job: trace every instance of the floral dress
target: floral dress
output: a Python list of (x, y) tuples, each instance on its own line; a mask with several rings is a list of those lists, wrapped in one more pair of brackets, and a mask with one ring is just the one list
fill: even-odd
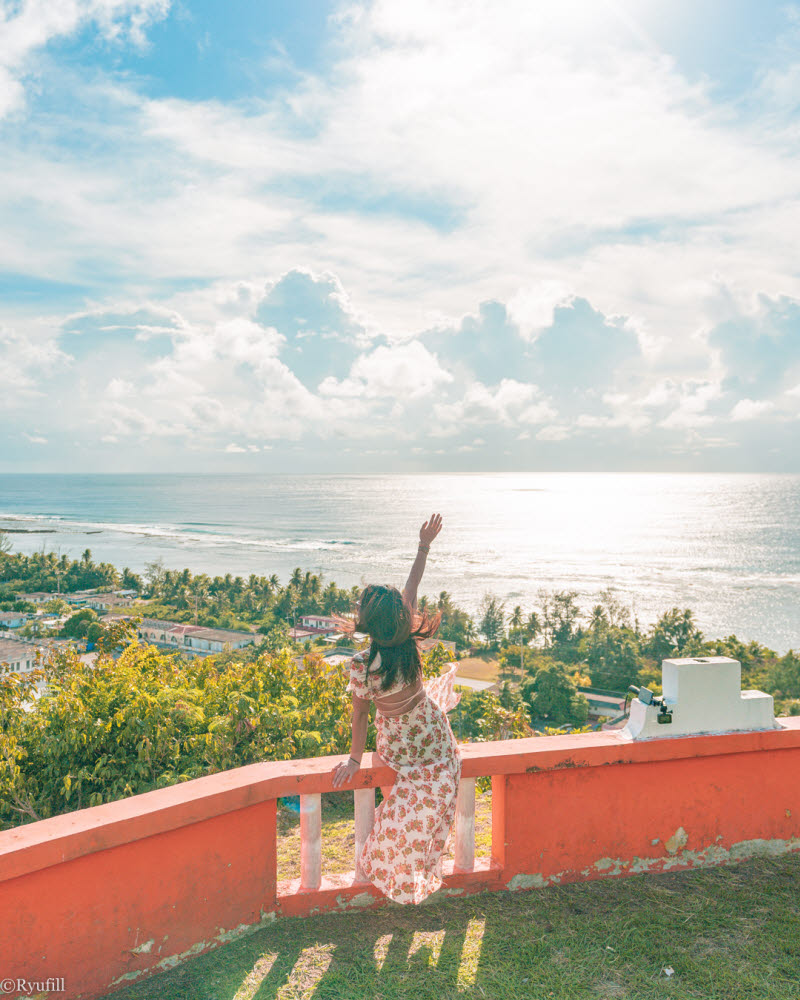
[[(442, 885), (442, 854), (454, 819), (461, 769), (460, 753), (446, 714), (461, 698), (454, 690), (457, 664), (452, 664), (443, 675), (424, 681), (425, 697), (407, 713), (390, 719), (376, 711), (377, 752), (398, 773), (390, 793), (376, 811), (375, 823), (358, 860), (364, 876), (391, 899), (400, 903), (419, 903)], [(404, 689), (403, 681), (382, 692), (378, 672), (380, 662), (378, 653), (366, 678), (366, 657), (356, 656), (351, 661), (349, 691), (364, 699), (386, 696)]]

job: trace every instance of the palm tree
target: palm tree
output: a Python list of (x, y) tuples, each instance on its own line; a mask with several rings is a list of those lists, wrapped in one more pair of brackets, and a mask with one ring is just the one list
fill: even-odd
[(331, 582), (325, 589), (322, 596), (322, 603), (324, 614), (329, 615), (337, 609), (338, 603), (338, 591), (335, 583)]
[(520, 646), (520, 681), (522, 680), (524, 672), (524, 643), (523, 645), (524, 622), (522, 610), (520, 606), (515, 606), (509, 620), (509, 638), (515, 636)]
[(535, 611), (529, 614), (525, 627), (526, 641), (529, 643), (534, 642), (541, 632), (542, 630), (540, 619)]
[(606, 613), (602, 605), (598, 604), (592, 608), (589, 625), (592, 632), (596, 633), (609, 624)]
[(200, 574), (193, 577), (189, 585), (183, 592), (185, 596), (189, 601), (194, 603), (194, 624), (198, 625), (198, 612), (199, 606), (204, 600), (208, 594), (208, 589), (210, 581), (206, 574)]

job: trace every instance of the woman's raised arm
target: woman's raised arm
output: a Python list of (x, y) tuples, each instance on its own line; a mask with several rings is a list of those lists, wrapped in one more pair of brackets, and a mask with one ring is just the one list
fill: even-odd
[(419, 533), (420, 543), (412, 568), (403, 592), (404, 599), (415, 611), (417, 607), (417, 591), (423, 574), (430, 545), (442, 528), (442, 519), (440, 514), (434, 513), (429, 520), (423, 523)]

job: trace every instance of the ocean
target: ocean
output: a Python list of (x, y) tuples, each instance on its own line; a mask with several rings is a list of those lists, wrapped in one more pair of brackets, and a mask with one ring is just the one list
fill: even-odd
[(645, 625), (673, 606), (691, 608), (707, 637), (737, 636), (765, 644), (781, 653), (800, 645), (800, 475), (527, 473), (521, 474), (381, 475), (0, 475), (0, 529), (17, 529), (9, 535), (14, 551), (29, 553), (42, 548), (77, 558), (88, 547), (94, 559), (142, 572), (146, 564), (160, 558), (168, 568), (232, 575), (278, 575), (283, 584), (296, 566), (343, 586), (390, 582), (402, 587), (416, 549), (419, 525), (433, 512), (442, 512), (445, 527), (433, 545), (420, 592), (433, 596), (446, 589), (457, 604), (474, 613), (486, 592), (526, 612), (537, 607), (539, 589), (573, 589), (587, 613), (601, 590), (611, 587)]

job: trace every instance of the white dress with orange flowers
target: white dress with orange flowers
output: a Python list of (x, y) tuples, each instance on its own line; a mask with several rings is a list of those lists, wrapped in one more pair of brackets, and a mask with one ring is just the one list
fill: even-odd
[[(377, 752), (398, 773), (390, 794), (376, 810), (376, 819), (359, 860), (364, 875), (389, 898), (400, 903), (419, 903), (441, 886), (442, 854), (454, 819), (461, 769), (459, 749), (446, 714), (461, 698), (454, 690), (457, 664), (452, 664), (443, 675), (424, 681), (426, 696), (408, 712), (395, 718), (387, 718), (376, 711)], [(378, 653), (366, 677), (366, 656), (352, 658), (348, 689), (361, 698), (380, 698), (404, 689), (402, 681), (383, 692), (379, 674), (380, 660)]]

